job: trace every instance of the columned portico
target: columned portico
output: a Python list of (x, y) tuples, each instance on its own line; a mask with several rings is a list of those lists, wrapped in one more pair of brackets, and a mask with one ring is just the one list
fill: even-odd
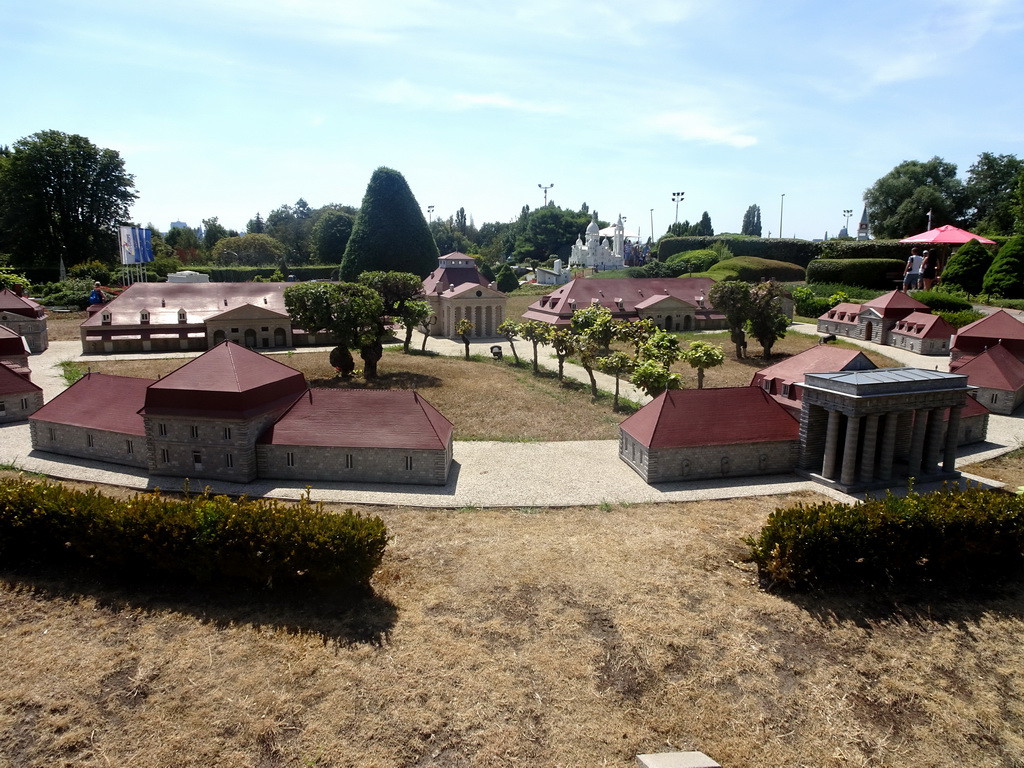
[[(826, 424), (824, 428), (802, 430), (800, 467), (803, 473), (815, 476), (815, 469), (820, 468), (820, 479), (847, 491), (881, 488), (904, 482), (907, 477), (926, 477), (930, 480), (955, 476), (955, 455), (960, 416), (967, 394), (966, 376), (911, 368), (808, 374), (804, 379), (803, 418), (807, 423)], [(940, 451), (943, 461), (941, 471), (938, 465)]]

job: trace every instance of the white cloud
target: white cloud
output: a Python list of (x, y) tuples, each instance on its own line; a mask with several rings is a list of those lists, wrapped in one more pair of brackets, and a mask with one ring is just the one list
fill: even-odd
[(556, 105), (517, 99), (502, 93), (470, 93), (417, 85), (405, 79), (398, 79), (367, 90), (366, 94), (370, 99), (384, 103), (442, 111), (480, 109), (497, 109), (523, 113), (554, 114), (562, 112), (563, 108)]
[(734, 125), (730, 125), (706, 113), (689, 110), (678, 110), (654, 114), (646, 120), (646, 125), (651, 131), (671, 136), (681, 141), (730, 146), (736, 148), (745, 148), (757, 144), (757, 138)]

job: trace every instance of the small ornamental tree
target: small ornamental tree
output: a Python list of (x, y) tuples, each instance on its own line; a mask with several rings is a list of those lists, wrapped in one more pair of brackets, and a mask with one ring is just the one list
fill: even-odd
[(496, 275), (496, 289), (507, 294), (519, 288), (519, 281), (507, 264), (503, 264), (499, 269)]
[(772, 347), (777, 340), (785, 336), (788, 325), (788, 319), (781, 307), (782, 287), (772, 280), (757, 284), (750, 289), (750, 314), (747, 325), (749, 332), (762, 346), (765, 358), (770, 357)]
[(516, 365), (518, 365), (520, 361), (514, 345), (515, 338), (520, 334), (519, 324), (511, 320), (506, 320), (497, 326), (497, 332), (505, 337), (509, 343)]
[(617, 338), (633, 347), (633, 356), (634, 360), (638, 360), (640, 356), (642, 347), (657, 329), (652, 320), (646, 318), (641, 320), (630, 322), (625, 322), (617, 327)]
[(341, 276), (343, 280), (355, 280), (363, 271), (376, 270), (410, 272), (422, 279), (437, 266), (439, 255), (437, 247), (422, 212), (402, 174), (390, 168), (380, 167), (373, 173), (364, 196), (341, 262)]
[(429, 303), (420, 299), (414, 299), (404, 303), (401, 314), (396, 317), (404, 326), (406, 330), (406, 335), (403, 345), (403, 352), (409, 354), (412, 333), (415, 328), (428, 324), (424, 334), (424, 347), (426, 342), (426, 337), (429, 333), (429, 322), (432, 315), (432, 309)]
[(711, 287), (708, 293), (708, 297), (714, 308), (724, 314), (731, 333), (731, 338), (735, 346), (736, 360), (741, 359), (744, 355), (744, 338), (743, 331), (745, 323), (750, 317), (751, 301), (749, 284), (741, 281), (722, 281)]
[[(407, 303), (423, 297), (422, 281), (415, 274), (403, 272), (366, 271), (359, 276), (358, 282), (371, 288), (379, 294), (383, 302), (384, 312), (380, 320), (380, 339), (384, 336), (387, 318), (402, 321)], [(403, 349), (407, 354), (415, 323), (407, 323)], [(381, 352), (377, 356), (378, 361), (383, 351), (379, 340), (373, 352)]]
[(524, 322), (519, 325), (519, 335), (525, 340), (532, 344), (533, 354), (533, 374), (539, 374), (538, 361), (538, 346), (547, 342), (550, 335), (553, 330), (553, 326), (541, 321), (530, 320)]
[(669, 389), (679, 389), (681, 385), (681, 380), (678, 374), (670, 373), (665, 367), (655, 360), (645, 360), (635, 365), (632, 372), (631, 383), (635, 386), (643, 390), (652, 398)]
[(682, 351), (681, 358), (697, 371), (697, 389), (703, 388), (705, 370), (724, 364), (725, 356), (722, 348), (718, 345), (699, 340), (691, 342), (687, 350)]
[(633, 361), (629, 356), (622, 352), (614, 352), (606, 356), (602, 357), (597, 360), (597, 367), (604, 373), (615, 377), (615, 387), (613, 401), (613, 411), (619, 411), (619, 405), (620, 381), (621, 377), (629, 375), (632, 371), (633, 365)]
[(464, 319), (459, 320), (456, 326), (456, 332), (461, 338), (464, 344), (465, 352), (465, 360), (469, 362), (470, 356), (470, 339), (469, 337), (475, 327), (470, 320), (464, 318)]
[(566, 358), (574, 351), (574, 335), (570, 329), (564, 328), (555, 328), (549, 335), (546, 341), (550, 344), (556, 356), (558, 363), (558, 379), (560, 383), (564, 382), (564, 365)]
[(1024, 235), (1016, 235), (1008, 240), (999, 250), (985, 275), (982, 288), (984, 293), (994, 296), (1010, 299), (1024, 298)]
[(986, 272), (993, 263), (992, 253), (976, 239), (972, 239), (951, 255), (941, 274), (941, 283), (943, 287), (958, 289), (972, 295), (981, 293)]

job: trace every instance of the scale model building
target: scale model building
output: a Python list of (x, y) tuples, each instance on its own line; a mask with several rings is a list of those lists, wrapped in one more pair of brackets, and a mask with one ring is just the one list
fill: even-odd
[(451, 422), (414, 391), (344, 390), (309, 389), (303, 374), (290, 367), (231, 342), (224, 342), (157, 381), (89, 373), (29, 417), (33, 449), (144, 468), (151, 474), (246, 483), (258, 479), (427, 484), (445, 485), (451, 464), (454, 430)]
[(31, 353), (37, 354), (45, 351), (48, 347), (46, 312), (38, 303), (29, 298), (20, 295), (20, 291), (14, 291), (5, 288), (0, 291), (0, 325), (4, 326), (25, 338)]

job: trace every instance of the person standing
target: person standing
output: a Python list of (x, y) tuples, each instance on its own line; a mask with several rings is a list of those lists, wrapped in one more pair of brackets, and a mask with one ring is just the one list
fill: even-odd
[(904, 274), (903, 287), (905, 293), (920, 287), (921, 269), (923, 258), (917, 246), (912, 248), (911, 254), (907, 261)]
[(921, 267), (921, 283), (924, 290), (930, 291), (936, 280), (937, 270), (937, 265), (939, 254), (937, 250), (931, 249), (923, 252), (923, 259)]

